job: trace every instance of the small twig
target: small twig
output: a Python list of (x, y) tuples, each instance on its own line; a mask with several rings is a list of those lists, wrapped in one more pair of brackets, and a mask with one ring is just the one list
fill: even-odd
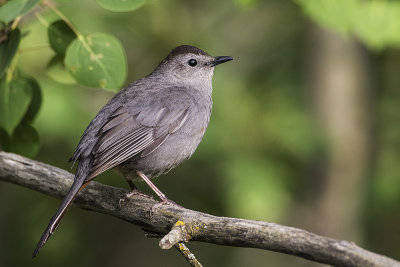
[(191, 237), (189, 233), (190, 228), (187, 224), (182, 221), (177, 221), (172, 228), (171, 231), (160, 240), (159, 245), (162, 249), (169, 249), (173, 246), (179, 251), (192, 266), (198, 267), (202, 267), (201, 263), (197, 260), (194, 254), (190, 252), (190, 251), (187, 247), (183, 242), (188, 242)]
[(190, 252), (189, 248), (183, 243), (181, 241), (188, 242), (190, 237), (184, 229), (186, 225), (183, 221), (179, 221), (175, 223), (171, 230), (168, 234), (164, 236), (158, 233), (150, 232), (143, 229), (146, 237), (153, 238), (158, 238), (156, 239), (162, 238), (159, 243), (160, 248), (165, 249), (169, 249), (174, 246), (185, 259), (193, 266), (198, 267), (202, 267), (201, 263), (197, 259), (194, 254)]
[(185, 258), (192, 266), (197, 267), (201, 267), (203, 266), (197, 259), (194, 254), (190, 252), (190, 251), (184, 243), (179, 243), (174, 245), (174, 246), (180, 253), (180, 254), (184, 256)]

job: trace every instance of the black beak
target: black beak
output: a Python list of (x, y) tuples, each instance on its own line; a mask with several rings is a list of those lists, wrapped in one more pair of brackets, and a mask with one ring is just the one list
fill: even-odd
[(218, 56), (214, 58), (214, 60), (209, 63), (209, 65), (214, 66), (233, 60), (235, 58), (228, 56)]

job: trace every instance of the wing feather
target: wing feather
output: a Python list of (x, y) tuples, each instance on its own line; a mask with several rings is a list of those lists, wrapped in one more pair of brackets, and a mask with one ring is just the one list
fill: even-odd
[(153, 152), (165, 142), (170, 134), (178, 130), (185, 122), (187, 118), (189, 108), (178, 110), (173, 109), (173, 111), (165, 107), (161, 107), (134, 112), (130, 112), (123, 107), (119, 107), (115, 111), (98, 131), (98, 139), (92, 151), (94, 158), (93, 164), (90, 173), (87, 178), (88, 181), (108, 169), (115, 167), (128, 159), (139, 154), (144, 158)]

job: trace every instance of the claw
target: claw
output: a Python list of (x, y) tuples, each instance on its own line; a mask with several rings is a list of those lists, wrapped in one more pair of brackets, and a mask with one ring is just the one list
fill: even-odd
[(135, 193), (132, 192), (131, 192), (124, 194), (119, 200), (119, 207), (122, 207), (123, 202), (124, 202)]

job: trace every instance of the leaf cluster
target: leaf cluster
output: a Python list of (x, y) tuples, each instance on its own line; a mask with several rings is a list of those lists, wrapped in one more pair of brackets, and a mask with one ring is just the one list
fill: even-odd
[[(19, 25), (21, 18), (33, 13), (47, 27), (48, 43), (55, 54), (48, 64), (48, 75), (61, 83), (75, 83), (90, 87), (116, 91), (123, 85), (127, 75), (127, 67), (125, 51), (120, 42), (114, 36), (104, 33), (95, 33), (83, 35), (57, 7), (51, 1), (27, 0), (10, 0), (0, 6), (0, 149), (14, 152), (31, 157), (35, 155), (39, 148), (39, 134), (32, 125), (41, 105), (42, 98), (40, 85), (36, 79), (23, 71), (23, 62), (18, 62), (18, 56), (20, 44), (29, 32), (25, 32)], [(144, 4), (145, 0), (112, 1), (108, 0), (97, 0), (98, 4), (105, 9), (116, 12), (129, 11), (136, 9)], [(40, 12), (52, 11), (58, 15), (60, 19), (49, 24), (40, 14)], [(44, 7), (38, 12), (39, 6)]]

